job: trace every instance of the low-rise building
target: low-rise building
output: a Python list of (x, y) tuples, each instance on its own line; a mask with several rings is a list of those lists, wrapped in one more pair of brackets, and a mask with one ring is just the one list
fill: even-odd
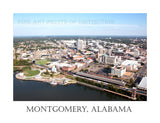
[(79, 68), (84, 66), (84, 63), (75, 63), (76, 67)]
[(126, 80), (130, 80), (132, 77), (133, 79), (134, 73), (135, 72), (125, 72), (122, 77), (122, 78)]
[(79, 55), (74, 55), (73, 58), (73, 60), (79, 60), (84, 59), (83, 56)]
[(123, 61), (121, 65), (127, 68), (126, 69), (126, 70), (133, 71), (137, 70), (138, 68), (138, 64), (139, 66), (138, 61), (130, 60), (126, 60), (124, 61)]
[(51, 71), (55, 73), (57, 73), (57, 71), (56, 66), (53, 66)]
[(74, 65), (72, 66), (63, 66), (62, 69), (64, 71), (70, 71), (75, 69), (77, 67)]
[(123, 76), (123, 75), (126, 71), (126, 67), (118, 66), (114, 67), (112, 67), (111, 70), (111, 74), (113, 75), (117, 75), (119, 77)]
[(48, 67), (52, 67), (57, 65), (61, 62), (59, 61), (53, 61), (49, 63), (48, 66)]
[(99, 60), (98, 58), (99, 63), (103, 63), (107, 64), (114, 65), (117, 63), (117, 56), (107, 56), (106, 54), (104, 55), (99, 56)]

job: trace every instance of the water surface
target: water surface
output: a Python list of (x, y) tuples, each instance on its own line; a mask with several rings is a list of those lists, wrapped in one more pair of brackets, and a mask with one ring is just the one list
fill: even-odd
[(84, 86), (76, 84), (66, 85), (61, 85), (53, 86), (47, 83), (35, 81), (24, 81), (16, 79), (14, 75), (14, 77), (14, 99), (16, 101), (129, 101), (129, 99), (116, 95), (110, 93), (97, 90)]

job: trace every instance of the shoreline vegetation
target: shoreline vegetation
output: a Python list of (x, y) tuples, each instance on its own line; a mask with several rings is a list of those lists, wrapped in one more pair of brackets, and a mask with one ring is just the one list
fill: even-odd
[[(73, 80), (74, 81), (70, 81), (63, 83), (64, 82), (60, 82), (57, 84), (63, 85), (74, 84), (78, 84), (92, 88), (102, 91), (104, 91), (117, 95), (127, 98), (131, 100), (138, 101), (142, 101), (146, 100), (145, 96), (139, 95), (137, 95), (136, 99), (134, 98), (132, 98), (131, 94), (133, 93), (129, 92), (126, 91), (122, 90), (121, 90), (117, 88), (113, 85), (112, 84), (108, 84), (107, 88), (104, 88), (104, 85), (102, 83), (100, 84), (93, 82), (95, 81), (88, 80), (83, 78), (83, 79), (79, 77), (74, 77), (67, 75), (65, 75), (65, 77)], [(47, 83), (51, 84), (52, 83), (52, 79), (48, 78), (50, 77), (46, 78), (39, 78), (41, 79), (36, 78), (32, 77), (34, 78), (25, 78), (18, 76), (19, 73), (15, 75), (17, 79), (24, 80), (24, 81), (27, 80), (32, 81), (30, 80), (34, 81), (38, 81)], [(62, 75), (64, 74), (62, 73), (61, 73)]]
[(145, 96), (137, 94), (136, 97), (136, 99), (132, 98), (132, 92), (130, 92), (119, 89), (112, 84), (108, 84), (106, 88), (102, 82), (100, 83), (95, 83), (94, 81), (78, 77), (74, 77), (69, 75), (66, 75), (66, 77), (71, 78), (74, 80), (77, 80), (77, 83), (85, 85), (89, 87), (97, 88), (98, 86), (99, 90), (104, 91), (110, 92), (110, 93), (125, 97), (132, 100), (141, 101), (146, 101), (147, 99)]
[[(19, 60), (14, 60), (14, 72), (20, 72), (15, 75), (17, 79), (24, 80), (30, 80), (44, 82), (49, 83), (53, 85), (57, 85), (58, 84), (62, 85), (73, 84), (79, 84), (96, 89), (100, 90), (101, 91), (106, 91), (110, 93), (114, 94), (127, 98), (131, 100), (143, 101), (147, 100), (145, 96), (137, 94), (136, 96), (136, 100), (135, 98), (132, 98), (132, 92), (127, 91), (120, 89), (119, 89), (112, 84), (107, 84), (107, 86), (105, 86), (103, 82), (99, 83), (94, 82), (96, 81), (86, 79), (86, 78), (77, 77), (73, 76), (63, 73), (51, 73), (47, 71), (49, 70), (38, 70), (27, 60), (23, 60), (17, 61)], [(45, 61), (46, 64), (49, 61)]]

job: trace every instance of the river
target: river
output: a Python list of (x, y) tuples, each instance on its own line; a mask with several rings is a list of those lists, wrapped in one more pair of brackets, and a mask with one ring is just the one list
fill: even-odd
[(14, 101), (129, 101), (129, 99), (116, 95), (110, 93), (97, 90), (84, 86), (76, 84), (65, 85), (61, 85), (53, 86), (47, 83), (35, 81), (25, 81), (16, 79), (14, 74), (13, 78), (14, 82), (14, 91), (13, 96)]

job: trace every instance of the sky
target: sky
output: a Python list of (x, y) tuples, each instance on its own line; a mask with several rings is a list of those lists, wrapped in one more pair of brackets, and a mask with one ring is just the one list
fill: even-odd
[(146, 36), (147, 34), (147, 14), (145, 13), (17, 13), (13, 14), (13, 32), (14, 36), (34, 36), (65, 35), (104, 35), (109, 36), (107, 35), (128, 36)]

